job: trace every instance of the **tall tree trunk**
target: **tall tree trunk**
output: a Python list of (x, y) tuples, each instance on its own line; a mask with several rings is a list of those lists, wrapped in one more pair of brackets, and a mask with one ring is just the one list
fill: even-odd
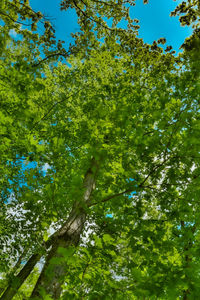
[(83, 196), (80, 200), (75, 202), (74, 206), (70, 215), (67, 221), (58, 232), (52, 243), (52, 247), (48, 255), (42, 271), (31, 296), (33, 298), (40, 298), (40, 291), (43, 290), (46, 294), (50, 295), (54, 299), (59, 299), (62, 291), (62, 285), (64, 281), (64, 275), (66, 274), (67, 268), (66, 264), (55, 263), (51, 263), (51, 258), (59, 258), (61, 255), (58, 250), (60, 246), (61, 247), (66, 249), (71, 246), (77, 246), (80, 240), (80, 236), (83, 230), (86, 218), (86, 214), (85, 207), (90, 205), (91, 195), (95, 187), (95, 176), (98, 169), (98, 165), (97, 161), (93, 157), (91, 165), (85, 176), (83, 184), (84, 188)]
[[(39, 261), (42, 256), (42, 253), (38, 253), (32, 255), (21, 270), (17, 275), (12, 277), (12, 280), (9, 281), (7, 288), (6, 287), (0, 292), (3, 293), (0, 298), (0, 300), (9, 300), (13, 298), (21, 286), (30, 274), (38, 261)], [(76, 218), (76, 215), (72, 212), (69, 217), (68, 219), (60, 229), (49, 237), (49, 239), (43, 244), (47, 251), (51, 246), (56, 244), (57, 237), (58, 235), (62, 235), (67, 229), (67, 223), (70, 227), (72, 221)], [(16, 269), (16, 266), (13, 268)], [(18, 261), (17, 264), (18, 266)]]
[[(25, 256), (28, 250), (28, 248), (26, 247), (23, 252), (18, 259), (16, 263), (13, 267), (11, 271), (9, 272), (7, 276), (8, 282), (8, 287), (11, 280), (10, 279), (10, 278), (14, 278), (15, 277), (15, 273), (19, 270), (17, 269), (20, 269), (21, 263)], [(6, 285), (4, 288), (0, 288), (0, 296), (3, 292), (7, 287)]]
[(38, 254), (35, 254), (31, 256), (31, 257), (28, 261), (25, 266), (19, 273), (17, 276), (13, 277), (14, 282), (11, 281), (9, 285), (4, 292), (0, 299), (1, 300), (11, 300), (15, 295), (17, 291), (29, 275), (33, 269), (36, 263), (38, 262), (42, 255)]
[[(38, 291), (37, 291), (42, 283), (44, 277), (43, 273), (44, 273), (47, 267), (52, 256), (54, 255), (56, 256), (57, 250), (60, 246), (66, 248), (72, 245), (76, 246), (79, 242), (81, 233), (85, 222), (86, 214), (83, 206), (90, 206), (91, 194), (94, 188), (95, 180), (95, 176), (98, 170), (99, 163), (93, 158), (91, 162), (91, 166), (87, 172), (84, 179), (84, 193), (83, 197), (79, 202), (75, 202), (74, 206), (67, 220), (59, 230), (49, 237), (49, 239), (44, 243), (44, 247), (48, 250), (52, 245), (52, 247), (47, 257), (47, 259), (42, 272), (34, 289), (33, 295), (38, 295)], [(14, 288), (12, 282), (9, 285), (1, 296), (0, 300), (11, 300), (15, 295), (20, 287), (26, 279), (30, 274), (36, 264), (40, 259), (43, 255), (40, 253), (34, 253), (30, 258), (22, 269), (17, 275), (13, 277), (14, 282)]]
[[(191, 298), (190, 296), (192, 289), (190, 285), (191, 281), (191, 277), (190, 279), (188, 275), (188, 270), (191, 269), (192, 256), (187, 252), (193, 247), (193, 243), (192, 238), (187, 239), (187, 236), (185, 239), (184, 252), (186, 252), (184, 259), (185, 259), (185, 279), (187, 280), (186, 283), (188, 283), (188, 287), (187, 289), (183, 291), (183, 300), (187, 300)], [(194, 224), (191, 229), (191, 233), (194, 234), (196, 230), (196, 224)], [(181, 226), (184, 230), (185, 226), (185, 222), (183, 221), (181, 221)]]
[(35, 287), (32, 294), (32, 297), (40, 297), (40, 289), (42, 288), (47, 294), (51, 295), (53, 299), (59, 299), (62, 289), (61, 287), (64, 281), (64, 275), (66, 274), (66, 270), (67, 266), (63, 263), (51, 264), (51, 258), (58, 258), (62, 256), (58, 253), (59, 246), (66, 249), (71, 246), (77, 246), (79, 243), (81, 233), (83, 229), (86, 217), (86, 213), (83, 211), (78, 213), (75, 217), (73, 221), (69, 222), (68, 230), (64, 234), (60, 236), (55, 240), (49, 253), (42, 271)]

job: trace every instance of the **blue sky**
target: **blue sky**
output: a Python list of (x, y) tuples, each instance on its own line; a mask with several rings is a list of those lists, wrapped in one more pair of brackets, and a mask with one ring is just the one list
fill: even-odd
[(143, 38), (146, 43), (151, 43), (155, 40), (159, 39), (161, 37), (166, 37), (168, 45), (172, 45), (175, 50), (178, 51), (185, 38), (191, 34), (192, 30), (187, 27), (182, 27), (179, 22), (178, 17), (170, 17), (170, 12), (173, 11), (176, 6), (183, 1), (165, 0), (149, 0), (149, 5), (143, 5), (143, 0), (136, 0), (136, 6), (132, 9), (131, 13), (131, 17), (135, 17), (139, 19), (141, 28), (140, 27), (139, 35)]
[[(136, 0), (136, 6), (131, 9), (131, 17), (139, 19), (141, 27), (139, 31), (139, 37), (143, 38), (145, 42), (150, 43), (162, 37), (166, 37), (168, 45), (172, 45), (175, 50), (178, 51), (180, 46), (183, 42), (185, 38), (191, 34), (191, 29), (187, 27), (181, 27), (177, 17), (170, 17), (169, 14), (181, 1), (167, 0), (149, 0), (149, 5), (144, 5), (142, 0)], [(77, 23), (77, 19), (76, 14), (74, 10), (60, 11), (59, 6), (60, 0), (30, 0), (31, 5), (34, 10), (39, 10), (51, 19), (52, 23), (55, 25), (56, 33), (57, 38), (66, 41), (66, 48), (72, 40), (70, 33), (78, 31), (79, 27)]]

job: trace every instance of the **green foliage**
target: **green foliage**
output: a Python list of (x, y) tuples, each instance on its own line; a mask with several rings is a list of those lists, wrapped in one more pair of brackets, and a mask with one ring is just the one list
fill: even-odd
[[(0, 30), (1, 39), (0, 88), (0, 152), (1, 160), (0, 173), (1, 201), (0, 230), (1, 254), (2, 290), (8, 286), (18, 288), (18, 283), (22, 280), (23, 266), (20, 262), (17, 268), (12, 269), (15, 261), (22, 254), (25, 265), (33, 253), (41, 254), (48, 263), (45, 279), (61, 273), (61, 266), (65, 273), (56, 279), (63, 289), (61, 299), (168, 299), (197, 299), (199, 295), (199, 242), (200, 238), (199, 227), (199, 174), (199, 135), (200, 131), (199, 114), (199, 100), (200, 88), (198, 56), (199, 43), (197, 27), (199, 14), (198, 3), (193, 1), (179, 5), (173, 14), (186, 14), (187, 22), (181, 19), (182, 24), (196, 22), (190, 46), (186, 39), (183, 53), (176, 57), (171, 53), (165, 53), (157, 46), (144, 44), (137, 36), (137, 30), (128, 14), (128, 6), (121, 1), (62, 1), (61, 9), (75, 8), (78, 16), (82, 31), (74, 35), (76, 44), (69, 49), (70, 53), (66, 63), (52, 63), (60, 55), (66, 56), (67, 51), (56, 44), (52, 27), (40, 13), (34, 13), (26, 2), (2, 1), (0, 15), (2, 19)], [(19, 290), (14, 299), (30, 298), (38, 276), (38, 271), (33, 271)], [(84, 216), (80, 241), (76, 233), (80, 221), (77, 217)], [(31, 20), (31, 30), (18, 26), (20, 21)], [(43, 285), (39, 286), (43, 299), (52, 299)], [(36, 26), (41, 20), (45, 21), (43, 34), (39, 35)], [(118, 28), (117, 24), (124, 19), (129, 22), (126, 29)], [(53, 228), (56, 232), (56, 239), (48, 239)], [(106, 20), (115, 17), (111, 29)], [(9, 32), (14, 29), (18, 35), (15, 39)], [(134, 1), (128, 1), (128, 5), (134, 5)], [(91, 165), (91, 160), (99, 163)], [(63, 229), (62, 235), (58, 229)]]

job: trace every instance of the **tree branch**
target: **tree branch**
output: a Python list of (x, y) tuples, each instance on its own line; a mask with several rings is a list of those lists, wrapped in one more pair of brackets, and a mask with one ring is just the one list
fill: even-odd
[(43, 120), (47, 117), (54, 108), (55, 107), (59, 104), (65, 101), (73, 96), (78, 95), (76, 94), (84, 88), (82, 88), (80, 89), (76, 92), (73, 94), (72, 94), (65, 98), (59, 101), (58, 101), (51, 106), (50, 108), (39, 121), (34, 124), (31, 129), (32, 130)]
[(33, 67), (36, 67), (45, 61), (52, 57), (58, 56), (62, 56), (66, 58), (67, 57), (69, 57), (70, 53), (66, 53), (58, 52), (59, 53), (54, 53), (47, 56), (43, 59), (36, 63), (33, 63)]
[(116, 197), (123, 195), (123, 194), (132, 192), (136, 189), (135, 188), (133, 189), (128, 189), (122, 192), (115, 194), (109, 196), (105, 198), (100, 201), (96, 202), (90, 204), (89, 207), (102, 203), (106, 202)]
[(16, 20), (12, 18), (12, 17), (5, 13), (1, 11), (0, 10), (0, 15), (4, 15), (5, 16), (15, 23), (25, 26), (31, 26), (31, 24), (26, 24)]

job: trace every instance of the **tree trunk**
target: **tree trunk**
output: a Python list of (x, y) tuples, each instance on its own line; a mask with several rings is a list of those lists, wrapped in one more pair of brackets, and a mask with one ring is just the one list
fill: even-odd
[[(192, 260), (191, 254), (189, 255), (188, 251), (193, 247), (193, 243), (192, 238), (187, 239), (187, 236), (185, 239), (184, 252), (186, 252), (184, 259), (185, 259), (185, 271), (186, 269), (185, 275), (185, 279), (186, 279), (189, 286), (186, 290), (183, 291), (183, 300), (187, 300), (191, 298), (190, 295), (190, 294), (192, 290), (190, 285), (191, 281), (191, 278), (189, 278), (188, 273), (187, 271), (191, 268), (191, 264)], [(194, 224), (191, 229), (192, 234), (194, 234), (196, 229), (196, 225)], [(181, 221), (181, 226), (184, 230), (185, 226), (185, 222), (183, 221)]]
[[(58, 248), (61, 247), (67, 248), (72, 245), (76, 246), (79, 242), (81, 233), (83, 229), (86, 217), (86, 213), (84, 207), (85, 206), (90, 207), (91, 194), (95, 187), (95, 177), (98, 170), (99, 163), (93, 158), (91, 162), (91, 166), (86, 173), (83, 184), (84, 189), (84, 193), (83, 197), (79, 202), (75, 202), (74, 206), (67, 220), (60, 229), (51, 236), (49, 238), (45, 243), (44, 241), (44, 246), (47, 250), (52, 246), (47, 258), (41, 274), (35, 287), (33, 291), (32, 296), (36, 297), (41, 286), (43, 286), (43, 281), (45, 281), (45, 271), (47, 268), (52, 257), (60, 256), (57, 252)], [(1, 296), (0, 300), (11, 300), (15, 295), (20, 287), (29, 275), (38, 261), (39, 261), (42, 256), (41, 252), (36, 254), (33, 254), (26, 264), (19, 273), (19, 274), (13, 277), (14, 285), (11, 282), (9, 285)], [(62, 278), (61, 274), (65, 272), (59, 265), (57, 270), (55, 267), (54, 273), (55, 279), (52, 278), (52, 283), (57, 282), (58, 272)], [(56, 294), (61, 292), (61, 288), (62, 282), (55, 288), (57, 289)]]
[(6, 289), (0, 299), (1, 300), (11, 300), (15, 295), (17, 291), (29, 275), (33, 269), (35, 265), (39, 260), (42, 255), (38, 254), (35, 254), (34, 256), (33, 254), (26, 264), (24, 268), (20, 271), (18, 275), (14, 277), (14, 282), (12, 281)]
[(40, 298), (40, 292), (42, 291), (49, 295), (54, 299), (59, 299), (62, 291), (62, 285), (64, 282), (64, 276), (67, 272), (67, 268), (66, 264), (61, 263), (51, 262), (51, 258), (57, 258), (62, 257), (58, 250), (60, 246), (61, 247), (66, 249), (71, 246), (77, 246), (80, 240), (80, 236), (83, 230), (86, 218), (86, 214), (85, 207), (89, 206), (91, 198), (91, 194), (95, 187), (95, 176), (97, 172), (98, 168), (97, 161), (93, 158), (90, 167), (85, 176), (83, 184), (84, 190), (83, 198), (79, 200), (81, 201), (76, 201), (73, 208), (71, 213), (67, 221), (57, 233), (53, 240), (52, 247), (47, 257), (45, 264), (41, 273), (31, 296), (31, 298)]
[[(1, 295), (0, 300), (9, 300), (13, 298), (17, 292), (18, 290), (27, 278), (29, 276), (37, 262), (39, 261), (42, 256), (41, 252), (39, 255), (39, 253), (31, 256), (29, 260), (27, 261), (25, 265), (21, 270), (15, 277), (14, 275), (11, 281), (10, 281), (7, 288), (4, 288), (4, 293)], [(75, 214), (75, 210), (73, 210), (68, 219), (60, 229), (52, 235), (49, 238), (45, 243), (44, 241), (44, 247), (48, 250), (53, 244), (55, 249), (56, 242), (57, 243), (59, 243), (59, 239), (58, 236), (62, 236), (69, 228), (70, 226), (72, 227), (76, 225), (71, 223), (75, 222), (75, 218), (78, 222), (77, 217), (79, 217)], [(1, 294), (3, 291), (2, 289)]]
[(58, 252), (59, 246), (66, 249), (71, 246), (77, 246), (79, 243), (81, 233), (83, 229), (86, 217), (86, 213), (83, 211), (77, 215), (71, 223), (71, 226), (69, 220), (69, 228), (65, 234), (58, 237), (53, 244), (51, 249), (48, 255), (44, 266), (36, 285), (34, 289), (31, 298), (40, 297), (40, 290), (43, 289), (43, 291), (54, 299), (59, 299), (62, 291), (61, 287), (64, 281), (64, 276), (66, 273), (67, 266), (63, 262), (59, 263), (51, 263), (51, 258), (58, 258), (62, 256)]
[(8, 285), (4, 287), (5, 288), (0, 288), (0, 296), (6, 288), (8, 286), (9, 286), (9, 282), (11, 281), (10, 278), (12, 278), (16, 277), (15, 274), (18, 270), (19, 268), (20, 270), (21, 263), (27, 252), (28, 248), (25, 248), (23, 252), (18, 259), (16, 263), (12, 269), (8, 274), (6, 277), (7, 277), (8, 281)]

